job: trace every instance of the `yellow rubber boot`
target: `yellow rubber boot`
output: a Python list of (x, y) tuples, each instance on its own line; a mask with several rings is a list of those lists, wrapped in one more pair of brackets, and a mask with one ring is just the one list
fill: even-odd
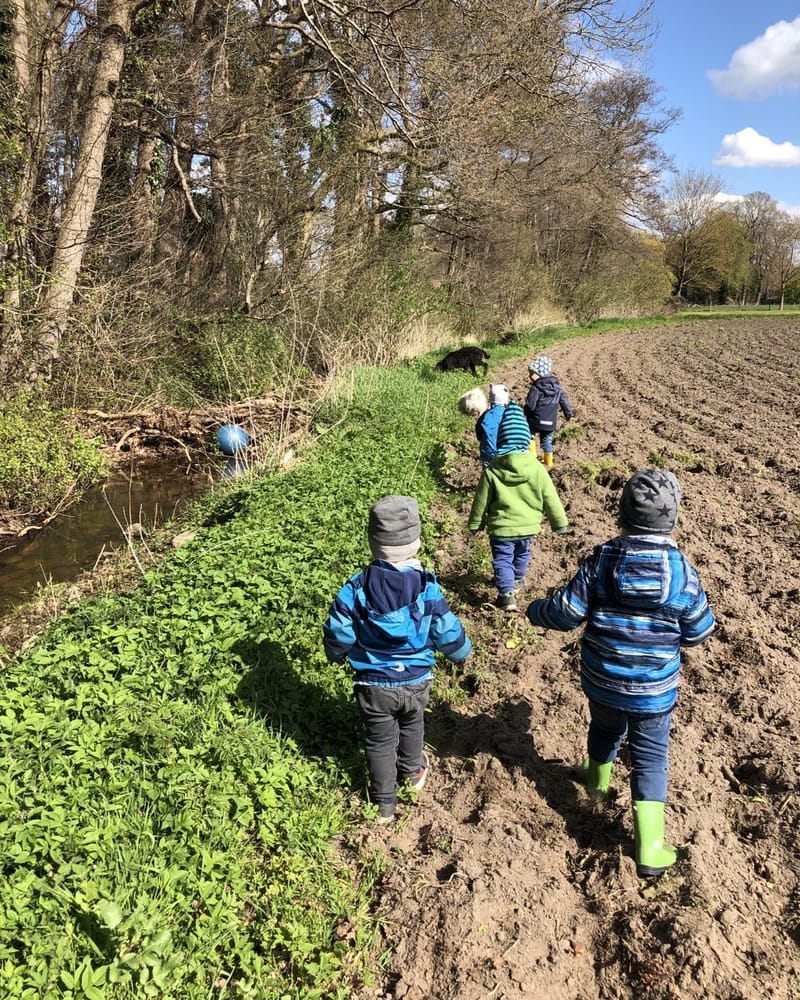
[(552, 451), (543, 453), (544, 464), (546, 468), (552, 468), (554, 464), (554, 457)]

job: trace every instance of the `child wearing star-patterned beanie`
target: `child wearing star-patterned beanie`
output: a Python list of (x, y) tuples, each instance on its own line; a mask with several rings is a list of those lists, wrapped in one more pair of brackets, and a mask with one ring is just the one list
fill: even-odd
[(649, 468), (635, 473), (624, 485), (619, 508), (620, 535), (594, 548), (571, 581), (548, 597), (531, 602), (526, 615), (533, 625), (569, 632), (586, 623), (581, 642), (581, 686), (588, 699), (590, 719), (587, 742), (588, 756), (576, 773), (596, 796), (608, 792), (614, 761), (626, 736), (631, 764), (630, 777), (637, 871), (642, 878), (660, 875), (676, 860), (676, 849), (663, 842), (671, 713), (676, 701), (681, 663), (681, 648), (698, 645), (710, 636), (716, 623), (698, 576), (671, 536), (677, 521), (682, 490), (673, 472)]
[(534, 438), (538, 435), (542, 452), (542, 461), (548, 469), (553, 467), (554, 438), (557, 428), (559, 410), (563, 413), (565, 421), (573, 419), (574, 412), (569, 400), (558, 379), (553, 372), (553, 364), (550, 357), (542, 355), (535, 358), (528, 366), (530, 385), (524, 407), (524, 411), (531, 433)]

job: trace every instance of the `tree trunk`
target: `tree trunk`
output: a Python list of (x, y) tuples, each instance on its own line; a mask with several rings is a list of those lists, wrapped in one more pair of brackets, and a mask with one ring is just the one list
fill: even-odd
[(121, 74), (131, 19), (131, 0), (111, 0), (102, 30), (93, 81), (72, 182), (64, 207), (58, 234), (50, 279), (44, 301), (37, 345), (38, 353), (33, 374), (36, 380), (49, 379), (53, 362), (58, 357), (61, 339), (71, 310), (76, 284), (87, 245), (87, 238), (102, 177), (102, 168), (116, 92)]
[(7, 215), (8, 237), (3, 250), (3, 311), (1, 324), (2, 340), (2, 383), (17, 379), (24, 348), (22, 328), (22, 288), (26, 284), (29, 258), (28, 247), (32, 210), (47, 148), (47, 110), (51, 103), (53, 62), (62, 43), (72, 7), (58, 2), (49, 18), (46, 3), (41, 0), (17, 0), (11, 34), (20, 127), (19, 140), (20, 150), (19, 167)]

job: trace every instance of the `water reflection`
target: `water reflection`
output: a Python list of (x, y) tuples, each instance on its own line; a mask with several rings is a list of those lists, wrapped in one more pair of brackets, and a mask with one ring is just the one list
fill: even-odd
[(222, 477), (225, 479), (237, 478), (249, 470), (249, 463), (244, 457), (237, 455), (228, 458), (222, 471)]
[(91, 491), (81, 503), (49, 524), (15, 549), (0, 553), (0, 612), (8, 611), (36, 591), (38, 585), (69, 581), (96, 564), (104, 553), (127, 544), (126, 534), (138, 535), (140, 525), (145, 533), (176, 518), (189, 501), (211, 488), (213, 480), (226, 475), (225, 469), (190, 470), (165, 463), (140, 464), (126, 476), (117, 476), (99, 489)]

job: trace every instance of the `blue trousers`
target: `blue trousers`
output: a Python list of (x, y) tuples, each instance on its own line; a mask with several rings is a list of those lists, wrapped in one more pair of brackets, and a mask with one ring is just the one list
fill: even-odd
[(631, 765), (630, 784), (633, 801), (666, 801), (667, 785), (668, 753), (672, 711), (656, 714), (637, 714), (606, 706), (589, 698), (590, 723), (587, 742), (588, 756), (599, 764), (615, 760), (623, 740), (627, 736)]
[(515, 589), (516, 582), (524, 579), (530, 563), (531, 555), (532, 536), (511, 539), (490, 537), (490, 545), (492, 554), (495, 583), (500, 594), (506, 593)]
[(424, 711), (430, 696), (431, 680), (418, 684), (403, 686), (355, 685), (354, 690), (364, 729), (366, 755), (370, 780), (370, 800), (376, 803), (396, 803), (398, 781), (416, 774), (423, 765)]
[(539, 432), (540, 445), (543, 453), (553, 453), (554, 449), (554, 432)]

